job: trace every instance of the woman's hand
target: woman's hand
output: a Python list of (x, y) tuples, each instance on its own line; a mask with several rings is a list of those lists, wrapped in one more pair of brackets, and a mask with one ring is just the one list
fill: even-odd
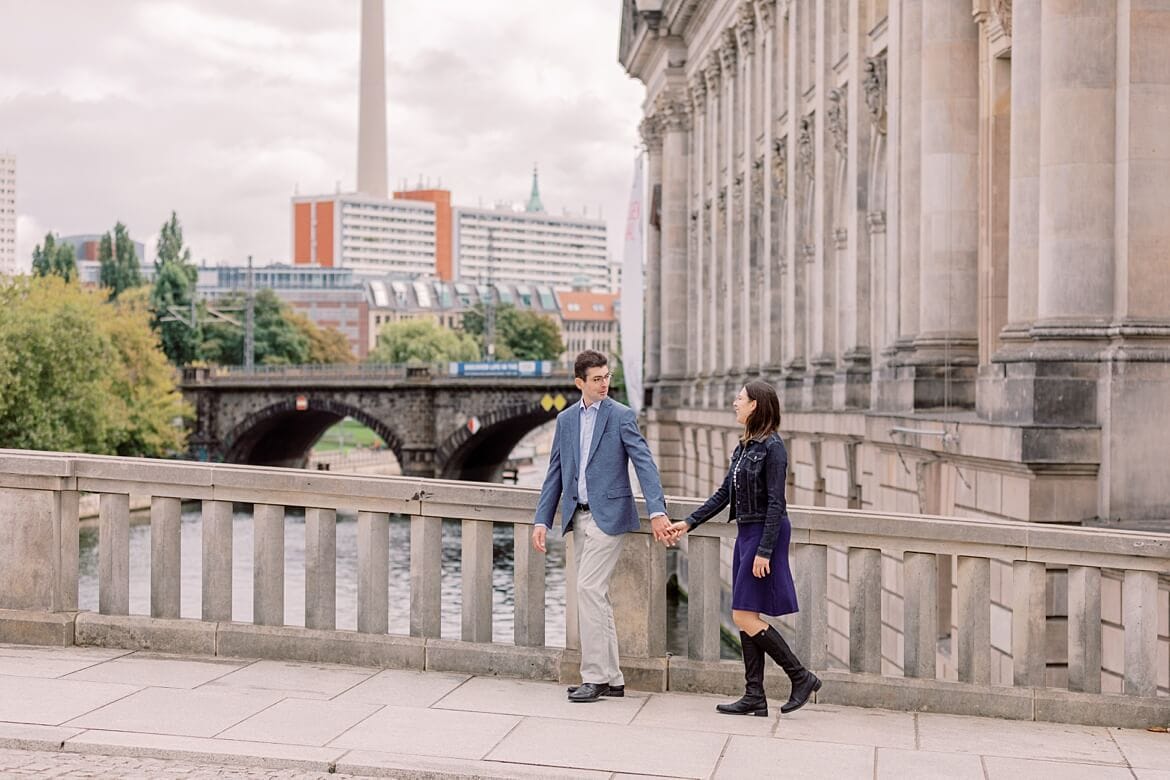
[(770, 572), (770, 560), (766, 558), (757, 555), (754, 559), (752, 569), (754, 577), (761, 578), (766, 577)]
[(666, 530), (663, 541), (669, 546), (673, 546), (689, 529), (685, 521), (678, 521), (671, 524)]

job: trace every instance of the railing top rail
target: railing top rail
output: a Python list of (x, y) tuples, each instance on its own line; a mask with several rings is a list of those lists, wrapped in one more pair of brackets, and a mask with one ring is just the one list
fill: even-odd
[[(0, 488), (13, 488), (118, 493), (310, 507), (373, 511), (503, 522), (529, 522), (538, 500), (538, 489), (489, 483), (347, 474), (293, 469), (0, 449)], [(794, 506), (790, 508), (794, 541), (881, 548), (934, 550), (943, 547), (1012, 558), (1027, 550), (1040, 553), (1038, 559), (1083, 560), (1086, 564), (1107, 566), (1119, 556), (1147, 560), (1142, 566), (1170, 574), (1170, 534), (1110, 529), (1048, 525), (1006, 520), (985, 520)], [(703, 501), (697, 497), (669, 496), (669, 516), (682, 520)], [(705, 536), (732, 536), (725, 514), (693, 532)]]

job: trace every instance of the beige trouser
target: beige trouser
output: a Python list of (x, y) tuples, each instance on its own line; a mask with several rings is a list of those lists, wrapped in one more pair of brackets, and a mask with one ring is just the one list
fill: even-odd
[(609, 582), (621, 553), (622, 537), (606, 535), (595, 523), (592, 513), (579, 510), (574, 514), (573, 525), (574, 550), (577, 564), (577, 588), (579, 633), (581, 649), (581, 661), (580, 670), (582, 682), (624, 685), (624, 678), (619, 665), (618, 643), (613, 611), (608, 592)]

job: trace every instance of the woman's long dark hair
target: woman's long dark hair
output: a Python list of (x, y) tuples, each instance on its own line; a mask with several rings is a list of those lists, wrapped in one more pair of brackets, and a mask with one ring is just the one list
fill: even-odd
[(751, 380), (743, 387), (749, 399), (756, 402), (756, 408), (747, 419), (741, 441), (745, 443), (751, 440), (763, 440), (778, 430), (781, 420), (779, 400), (774, 388), (768, 383), (760, 380)]

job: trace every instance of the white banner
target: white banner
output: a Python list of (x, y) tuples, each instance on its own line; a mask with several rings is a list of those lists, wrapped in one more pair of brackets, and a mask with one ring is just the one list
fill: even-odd
[(644, 264), (645, 195), (643, 191), (642, 158), (640, 154), (635, 161), (634, 178), (627, 216), (625, 235), (620, 302), (621, 306), (620, 324), (621, 356), (629, 404), (637, 414), (643, 406)]

